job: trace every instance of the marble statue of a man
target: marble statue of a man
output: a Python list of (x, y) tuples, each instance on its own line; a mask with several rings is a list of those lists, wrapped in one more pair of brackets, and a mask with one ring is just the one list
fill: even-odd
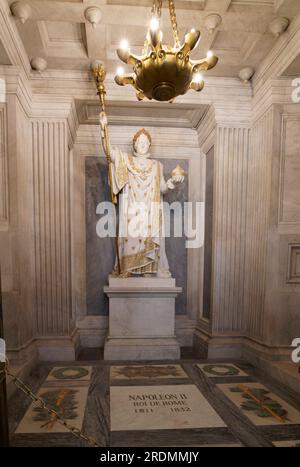
[(122, 277), (152, 275), (159, 277), (170, 277), (169, 266), (165, 251), (163, 201), (162, 194), (174, 189), (177, 184), (184, 181), (184, 175), (175, 175), (166, 182), (163, 175), (163, 166), (158, 160), (150, 159), (151, 135), (144, 129), (140, 129), (133, 138), (133, 154), (127, 154), (115, 147), (111, 148), (112, 170), (112, 181), (114, 194), (119, 194), (119, 236), (118, 240), (119, 250), (120, 268)]

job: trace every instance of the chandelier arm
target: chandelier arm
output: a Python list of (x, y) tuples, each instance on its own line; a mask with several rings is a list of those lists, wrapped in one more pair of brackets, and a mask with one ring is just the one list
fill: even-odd
[(196, 73), (203, 71), (207, 71), (208, 69), (208, 65), (206, 59), (201, 59), (203, 60), (194, 61), (190, 60), (193, 66), (193, 72)]
[(214, 55), (210, 56), (212, 57), (206, 57), (205, 59), (194, 61), (195, 60), (190, 60), (190, 61), (193, 66), (193, 72), (196, 73), (209, 70), (215, 67), (218, 61), (218, 57), (217, 57)]
[(117, 54), (121, 61), (122, 61), (126, 64), (130, 64), (131, 65), (136, 66), (136, 64), (142, 60), (142, 57), (137, 56), (129, 51), (129, 49), (117, 49)]
[(128, 84), (135, 86), (136, 80), (136, 76), (135, 74), (131, 74), (129, 75), (120, 75), (122, 76), (117, 75), (115, 78), (115, 82), (119, 85), (124, 86)]
[(162, 37), (161, 31), (156, 31), (152, 32), (151, 30), (150, 35), (150, 44), (148, 44), (152, 47), (153, 51), (158, 51), (161, 49), (161, 45)]
[(197, 83), (195, 82), (191, 82), (190, 87), (189, 85), (189, 89), (193, 90), (197, 92), (199, 92), (203, 90), (204, 86), (204, 80), (201, 80), (201, 81)]
[(168, 0), (169, 5), (169, 9), (170, 17), (173, 33), (174, 40), (175, 42), (175, 46), (176, 48), (180, 47), (180, 43), (178, 31), (177, 19), (176, 14), (175, 5), (173, 0)]
[(145, 96), (143, 92), (137, 88), (136, 92), (136, 96), (139, 101), (140, 101), (144, 100)]
[(132, 64), (130, 65), (136, 66), (142, 59), (142, 57), (137, 56), (131, 53), (130, 52), (128, 59), (127, 64)]
[(149, 43), (147, 35), (146, 37), (143, 48), (142, 52), (142, 56), (146, 56), (148, 52), (149, 47)]
[(196, 47), (200, 39), (200, 32), (195, 30), (191, 30), (190, 32), (185, 35), (184, 42), (181, 46), (178, 52), (182, 52), (182, 54), (186, 55)]

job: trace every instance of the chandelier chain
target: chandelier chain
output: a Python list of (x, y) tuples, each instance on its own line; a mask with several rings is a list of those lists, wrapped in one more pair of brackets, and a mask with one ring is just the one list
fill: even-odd
[(157, 16), (155, 17), (160, 18), (162, 13), (162, 0), (154, 0), (153, 3), (151, 12), (152, 16)]
[[(151, 11), (151, 16), (154, 17), (161, 18), (162, 10), (162, 0), (154, 0), (153, 3)], [(145, 39), (143, 48), (142, 53), (143, 57), (145, 55), (147, 55), (149, 47), (150, 43), (149, 45), (148, 35), (146, 35), (146, 39)]]
[(176, 48), (180, 46), (180, 43), (178, 31), (177, 19), (176, 14), (175, 5), (173, 0), (168, 0), (169, 4), (169, 9), (171, 22), (173, 31), (173, 35), (175, 43)]

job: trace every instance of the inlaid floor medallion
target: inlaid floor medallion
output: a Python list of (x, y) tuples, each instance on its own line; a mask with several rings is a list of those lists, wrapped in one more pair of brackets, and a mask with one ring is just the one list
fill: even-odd
[[(42, 387), (38, 393), (48, 406), (53, 409), (71, 425), (81, 430), (83, 421), (87, 398), (88, 391), (88, 387), (63, 387)], [(68, 431), (62, 424), (58, 422), (54, 414), (51, 414), (40, 407), (39, 403), (32, 403), (20, 423), (15, 433), (63, 433)]]
[(266, 387), (261, 384), (250, 382), (252, 383), (234, 384), (219, 384), (218, 386), (223, 393), (251, 420), (251, 422), (258, 426), (269, 425), (277, 425), (300, 424), (300, 412), (276, 395), (268, 390)]
[(85, 381), (90, 381), (91, 378), (92, 368), (91, 366), (63, 366), (61, 367), (54, 367), (49, 374), (46, 381)]
[(218, 378), (227, 377), (244, 376), (248, 376), (248, 375), (236, 366), (232, 364), (197, 364), (197, 367), (208, 377), (220, 377)]
[(180, 365), (174, 365), (170, 364), (168, 365), (139, 365), (116, 366), (112, 366), (110, 370), (110, 376), (111, 380), (119, 380), (142, 379), (147, 379), (151, 380), (156, 379), (177, 379), (175, 378), (183, 379), (188, 378), (188, 376)]

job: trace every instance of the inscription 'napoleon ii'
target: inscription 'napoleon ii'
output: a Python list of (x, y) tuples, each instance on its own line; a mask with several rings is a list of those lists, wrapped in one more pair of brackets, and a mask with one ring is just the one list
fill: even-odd
[(153, 408), (162, 407), (168, 407), (171, 412), (187, 412), (192, 410), (187, 404), (187, 395), (183, 393), (177, 394), (163, 394), (159, 393), (157, 394), (151, 394), (129, 395), (129, 401), (133, 403), (134, 411), (137, 413), (153, 413)]
[(174, 400), (187, 399), (187, 398), (186, 394), (182, 393), (183, 394), (149, 394), (133, 395), (129, 395), (129, 400), (132, 401), (144, 401), (151, 400), (151, 401), (155, 400), (159, 401), (166, 400)]

